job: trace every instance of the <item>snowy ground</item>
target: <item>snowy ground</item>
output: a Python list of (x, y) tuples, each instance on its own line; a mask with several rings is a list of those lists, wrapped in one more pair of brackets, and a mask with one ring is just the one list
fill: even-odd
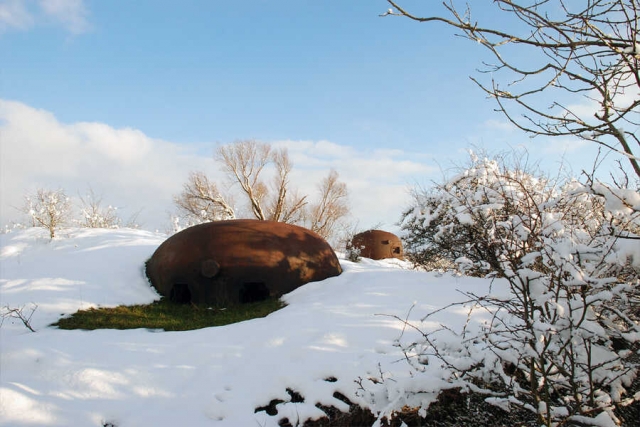
[[(405, 316), (414, 303), (410, 318), (417, 322), (426, 312), (464, 298), (457, 291), (488, 292), (491, 281), (413, 271), (401, 262), (363, 260), (357, 264), (341, 259), (344, 273), (338, 277), (305, 285), (284, 297), (287, 307), (268, 316), (232, 325), (185, 332), (137, 330), (64, 331), (48, 326), (62, 316), (88, 307), (151, 302), (159, 297), (144, 278), (143, 263), (164, 239), (164, 235), (134, 230), (67, 230), (50, 242), (44, 230), (32, 229), (0, 235), (0, 307), (29, 307), (38, 304), (31, 322), (37, 333), (30, 332), (18, 321), (6, 319), (0, 330), (0, 426), (102, 426), (110, 423), (115, 426), (277, 426), (278, 420), (287, 416), (295, 426), (295, 420), (323, 416), (315, 403), (347, 409), (346, 405), (332, 396), (336, 391), (376, 412), (400, 405), (429, 402), (443, 385), (443, 371), (436, 365), (429, 365), (418, 381), (411, 381), (412, 371), (394, 342), (402, 334), (403, 324), (389, 315)], [(435, 320), (456, 329), (466, 322), (467, 312), (459, 308), (441, 312)], [(255, 409), (275, 399), (283, 400), (275, 417)], [(421, 402), (404, 401), (407, 391), (422, 389)], [(305, 402), (292, 403), (287, 388), (303, 395)], [(422, 328), (438, 328), (439, 323), (421, 323)]]

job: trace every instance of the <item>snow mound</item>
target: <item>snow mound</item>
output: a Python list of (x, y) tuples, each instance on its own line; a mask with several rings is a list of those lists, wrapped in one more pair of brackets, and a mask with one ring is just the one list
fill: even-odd
[[(382, 410), (401, 397), (412, 371), (394, 344), (406, 326), (394, 316), (404, 318), (413, 306), (409, 320), (425, 328), (440, 327), (433, 320), (422, 325), (419, 320), (427, 312), (461, 299), (458, 291), (488, 292), (490, 281), (463, 277), (441, 276), (411, 270), (399, 260), (350, 262), (342, 259), (343, 275), (305, 285), (282, 298), (289, 305), (269, 316), (222, 327), (183, 332), (161, 332), (145, 330), (64, 331), (48, 326), (60, 317), (88, 307), (148, 303), (159, 298), (144, 276), (144, 263), (166, 236), (137, 230), (66, 230), (51, 242), (43, 230), (31, 229), (0, 236), (0, 305), (14, 307), (38, 305), (31, 322), (37, 332), (31, 333), (19, 323), (6, 320), (0, 329), (0, 425), (100, 426), (110, 423), (119, 426), (155, 425), (226, 426), (252, 425), (277, 426), (280, 418), (288, 417), (291, 422), (323, 416), (316, 403), (346, 410), (346, 404), (332, 396), (337, 392), (374, 411)], [(456, 329), (464, 323), (468, 314), (461, 309), (440, 312), (436, 320)], [(435, 368), (420, 385), (434, 394), (444, 385), (442, 375)], [(380, 377), (397, 385), (381, 395), (380, 389), (370, 390), (362, 386), (370, 379)], [(278, 400), (276, 416), (256, 410)], [(303, 401), (292, 400), (291, 391), (301, 395)]]

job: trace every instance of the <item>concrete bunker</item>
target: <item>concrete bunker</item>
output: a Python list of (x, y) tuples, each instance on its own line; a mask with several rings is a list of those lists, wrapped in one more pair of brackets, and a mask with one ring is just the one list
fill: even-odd
[(147, 263), (146, 273), (151, 283), (161, 295), (180, 303), (199, 303), (220, 306), (239, 303), (249, 303), (283, 295), (308, 282), (321, 280), (341, 274), (342, 270), (334, 251), (322, 237), (302, 227), (278, 222), (251, 220), (228, 220), (202, 224), (188, 228), (170, 237), (158, 247)]
[(392, 233), (380, 230), (370, 230), (356, 234), (352, 239), (348, 248), (350, 250), (359, 250), (360, 256), (376, 260), (391, 258), (404, 259), (402, 243), (399, 237)]

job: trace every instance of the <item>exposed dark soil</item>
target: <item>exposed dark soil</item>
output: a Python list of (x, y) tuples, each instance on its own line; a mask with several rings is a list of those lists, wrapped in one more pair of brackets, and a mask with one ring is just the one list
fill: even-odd
[[(510, 412), (505, 411), (484, 401), (484, 396), (471, 393), (462, 393), (457, 390), (446, 390), (441, 393), (437, 401), (430, 405), (425, 417), (420, 416), (417, 409), (411, 408), (405, 408), (391, 417), (382, 420), (381, 425), (385, 427), (401, 427), (403, 423), (409, 427), (537, 427), (536, 416), (528, 411), (521, 409), (515, 409)], [(318, 405), (316, 406), (328, 415), (318, 420), (308, 420), (303, 423), (302, 427), (348, 427), (371, 426), (376, 420), (376, 416), (369, 411), (354, 404), (338, 392), (333, 396), (351, 406), (349, 412), (341, 412), (337, 408)], [(619, 409), (616, 414), (622, 422), (622, 427), (640, 427), (640, 402)], [(256, 412), (264, 410), (271, 415), (278, 415), (276, 406), (282, 400), (274, 400), (268, 405), (256, 409)], [(304, 402), (304, 397), (292, 390), (287, 390), (291, 398), (291, 402)], [(293, 424), (286, 418), (282, 418), (278, 424), (283, 427), (295, 427), (301, 424)]]
[[(400, 427), (403, 423), (410, 427), (419, 426), (429, 427), (433, 426), (444, 427), (488, 426), (495, 427), (533, 427), (537, 426), (535, 416), (526, 411), (513, 411), (509, 413), (486, 403), (483, 396), (471, 394), (463, 394), (456, 390), (448, 390), (441, 393), (437, 401), (430, 405), (425, 417), (420, 416), (417, 409), (405, 408), (400, 412), (395, 414), (389, 419), (383, 419), (381, 425), (387, 427)], [(335, 408), (328, 411), (323, 408), (328, 417), (318, 420), (305, 422), (303, 427), (323, 427), (327, 426), (336, 427), (371, 426), (377, 418), (370, 412), (352, 404), (349, 414), (337, 412)]]

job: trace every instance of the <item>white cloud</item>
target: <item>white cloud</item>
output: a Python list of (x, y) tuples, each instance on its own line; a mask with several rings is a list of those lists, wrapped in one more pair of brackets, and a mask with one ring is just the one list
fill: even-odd
[(423, 154), (407, 153), (397, 149), (377, 149), (370, 151), (359, 152), (353, 147), (342, 145), (327, 141), (298, 141), (289, 140), (273, 142), (274, 146), (283, 146), (287, 148), (295, 165), (307, 169), (319, 168), (326, 170), (333, 168), (345, 175), (376, 180), (381, 179), (402, 180), (404, 177), (420, 173), (424, 174), (433, 172), (433, 169), (420, 162), (411, 159), (416, 158), (422, 158)]
[(339, 159), (351, 158), (355, 152), (352, 147), (336, 144), (332, 142), (323, 140), (319, 141), (295, 140), (284, 140), (271, 143), (277, 147), (284, 147), (288, 149), (289, 153), (297, 163), (311, 164), (321, 164), (324, 162), (330, 162)]
[(398, 149), (377, 149), (369, 151), (358, 151), (353, 147), (338, 144), (326, 141), (297, 141), (287, 140), (273, 143), (278, 146), (286, 146), (294, 165), (293, 181), (298, 185), (301, 191), (311, 194), (315, 191), (316, 185), (332, 168), (340, 174), (340, 179), (346, 183), (350, 193), (350, 199), (354, 218), (364, 228), (380, 223), (390, 228), (399, 220), (402, 210), (406, 208), (410, 200), (408, 188), (417, 182), (434, 175), (439, 169), (420, 160), (428, 157), (421, 153), (408, 153)]
[(32, 26), (34, 22), (33, 16), (29, 12), (27, 9), (25, 0), (2, 0), (0, 3), (0, 32), (11, 28), (23, 30)]
[(508, 132), (512, 132), (518, 130), (517, 127), (510, 122), (506, 120), (499, 120), (491, 119), (483, 122), (483, 127), (490, 130), (495, 130)]
[(594, 144), (584, 140), (573, 137), (553, 137), (542, 140), (537, 145), (532, 147), (538, 147), (543, 155), (560, 155), (576, 153), (583, 150), (591, 148)]
[(0, 100), (0, 187), (2, 196), (0, 200), (0, 217), (2, 226), (11, 220), (18, 219), (19, 213), (15, 208), (21, 206), (24, 194), (39, 187), (54, 188), (63, 187), (71, 197), (84, 192), (89, 186), (103, 195), (105, 202), (124, 207), (123, 216), (132, 214), (142, 209), (140, 220), (150, 228), (158, 228), (168, 220), (167, 212), (172, 208), (172, 195), (179, 192), (190, 170), (202, 170), (213, 173), (214, 166), (212, 158), (195, 155), (195, 148), (150, 138), (140, 131), (131, 129), (115, 129), (107, 125), (98, 123), (78, 123), (69, 125), (61, 123), (49, 112), (33, 108), (18, 102)]
[(61, 24), (69, 31), (76, 34), (86, 32), (90, 27), (87, 18), (88, 12), (83, 0), (40, 0), (40, 6), (42, 10), (48, 17)]
[[(20, 218), (20, 213), (14, 208), (21, 206), (24, 194), (40, 187), (51, 188), (64, 188), (71, 197), (85, 192), (89, 186), (107, 202), (121, 207), (121, 216), (126, 217), (142, 209), (140, 219), (145, 228), (164, 230), (168, 224), (168, 212), (173, 210), (172, 196), (180, 191), (190, 171), (201, 170), (220, 183), (223, 179), (211, 156), (199, 154), (201, 146), (174, 143), (151, 138), (139, 130), (127, 128), (117, 129), (102, 123), (62, 123), (50, 112), (34, 108), (19, 102), (0, 100), (0, 226)], [(336, 169), (349, 188), (354, 219), (364, 228), (380, 222), (392, 227), (409, 201), (408, 186), (434, 172), (434, 168), (416, 160), (417, 155), (396, 150), (375, 150), (368, 152), (358, 152), (355, 148), (326, 141), (278, 141), (271, 144), (288, 147), (294, 165), (292, 181), (301, 192), (314, 195), (318, 184), (331, 168)]]
[[(134, 164), (150, 154), (153, 145), (151, 140), (144, 135), (141, 131), (128, 128), (122, 129), (115, 129), (105, 124), (97, 123), (79, 123), (74, 125), (70, 128), (77, 136), (81, 140), (90, 146), (95, 150), (110, 159), (125, 164)], [(118, 141), (117, 145), (113, 145), (113, 141)]]
[(91, 27), (88, 18), (89, 13), (84, 0), (40, 0), (36, 2), (33, 0), (0, 0), (0, 32), (11, 29), (18, 30), (28, 30), (36, 25), (49, 22), (63, 27), (68, 31), (75, 34), (79, 34), (88, 31)]

